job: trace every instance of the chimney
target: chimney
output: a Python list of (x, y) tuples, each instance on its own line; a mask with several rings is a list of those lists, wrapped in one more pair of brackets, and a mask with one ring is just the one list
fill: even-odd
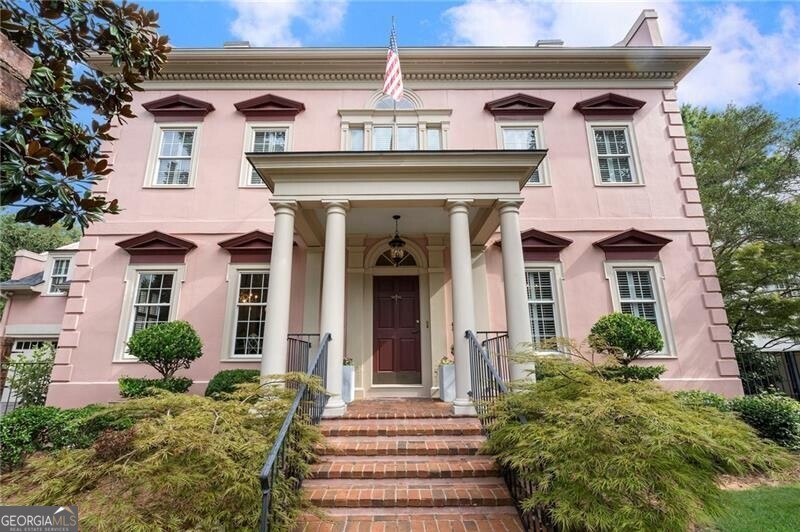
[(563, 47), (564, 41), (560, 39), (541, 39), (537, 40), (535, 46), (537, 47), (548, 48)]
[(249, 42), (250, 41), (227, 41), (223, 43), (223, 48), (250, 48), (251, 46)]

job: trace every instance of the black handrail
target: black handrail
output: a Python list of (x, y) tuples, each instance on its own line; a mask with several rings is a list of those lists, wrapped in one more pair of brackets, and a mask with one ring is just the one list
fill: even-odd
[[(507, 360), (508, 350), (508, 337), (503, 330), (496, 338), (488, 338), (481, 344), (472, 330), (467, 330), (465, 334), (469, 344), (471, 385), (470, 397), (479, 416), (483, 432), (488, 436), (496, 419), (492, 409), (492, 403), (509, 391), (505, 381), (492, 362), (492, 358), (502, 357)], [(555, 532), (556, 528), (549, 515), (543, 508), (523, 509), (521, 502), (531, 496), (535, 491), (535, 487), (531, 481), (523, 479), (518, 470), (501, 464), (501, 472), (513, 499), (524, 527), (528, 532)], [(491, 358), (484, 345), (495, 346), (498, 350)], [(520, 423), (528, 423), (524, 416), (518, 414), (517, 418)]]
[(484, 338), (481, 342), (481, 346), (484, 348), (502, 380), (506, 382), (510, 380), (509, 356), (510, 350), (509, 337), (507, 331), (478, 331), (475, 336), (480, 338), (482, 334)]
[[(301, 383), (280, 430), (263, 466), (259, 477), (262, 491), (262, 504), (260, 522), (260, 531), (268, 532), (271, 526), (270, 517), (272, 513), (272, 492), (277, 476), (282, 474), (290, 478), (295, 484), (294, 488), (298, 489), (303, 479), (300, 471), (291, 471), (286, 461), (287, 438), (296, 420), (313, 424), (318, 424), (322, 416), (328, 397), (324, 392), (312, 390), (307, 383)], [(328, 347), (331, 337), (330, 333), (326, 333), (322, 338), (318, 349), (313, 359), (307, 366), (306, 375), (317, 377), (324, 385), (327, 374), (327, 355)]]

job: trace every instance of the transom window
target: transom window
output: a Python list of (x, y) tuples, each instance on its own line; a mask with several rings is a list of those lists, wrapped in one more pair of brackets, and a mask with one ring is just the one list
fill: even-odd
[(162, 130), (159, 146), (155, 180), (155, 185), (186, 185), (190, 183), (195, 146), (196, 128), (171, 128)]
[[(252, 135), (252, 143), (250, 149), (251, 151), (260, 153), (271, 152), (284, 152), (287, 148), (287, 128), (276, 129), (260, 128), (253, 128)], [(262, 185), (263, 183), (256, 170), (251, 168), (249, 178), (249, 185)]]
[[(503, 149), (512, 150), (535, 150), (541, 147), (540, 131), (538, 126), (504, 126), (501, 128)], [(531, 176), (528, 183), (533, 184), (541, 184), (543, 182), (539, 167)]]
[(617, 183), (637, 183), (638, 178), (636, 174), (631, 145), (630, 133), (628, 126), (618, 126), (614, 127), (604, 126), (592, 126), (592, 130), (596, 164), (600, 183), (612, 184)]
[(561, 334), (560, 330), (559, 315), (555, 290), (554, 273), (553, 269), (528, 269), (526, 273), (527, 292), (531, 332), (534, 343), (538, 344), (557, 337)]
[(395, 109), (402, 110), (415, 109), (416, 107), (414, 103), (409, 99), (405, 97), (399, 101), (395, 101), (391, 96), (385, 95), (379, 99), (375, 104), (375, 109), (388, 110)]
[(173, 299), (175, 272), (149, 272), (137, 272), (136, 292), (133, 305), (132, 319), (129, 336), (152, 325), (169, 321)]
[(390, 250), (386, 250), (380, 255), (376, 261), (375, 266), (395, 266), (399, 267), (403, 266), (410, 267), (417, 266), (417, 263), (414, 257), (411, 253), (406, 252), (404, 256), (396, 266), (393, 260)]
[(260, 357), (262, 353), (266, 315), (266, 308), (269, 278), (269, 273), (265, 270), (238, 271), (238, 281), (234, 314), (232, 357)]
[(70, 268), (71, 260), (70, 258), (54, 258), (52, 265), (48, 293), (54, 295), (66, 294), (69, 289), (68, 273)]

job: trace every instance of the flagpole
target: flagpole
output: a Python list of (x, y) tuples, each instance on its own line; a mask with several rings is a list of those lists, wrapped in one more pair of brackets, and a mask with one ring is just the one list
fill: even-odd
[[(397, 117), (396, 113), (397, 109), (396, 107), (397, 101), (396, 99), (392, 98), (393, 104), (393, 138), (396, 146), (397, 144)], [(395, 31), (395, 17), (393, 14), (392, 19), (392, 31)], [(399, 50), (398, 55), (399, 57)]]

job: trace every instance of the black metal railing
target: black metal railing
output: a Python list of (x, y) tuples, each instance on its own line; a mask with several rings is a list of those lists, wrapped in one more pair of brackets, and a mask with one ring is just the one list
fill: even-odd
[[(493, 403), (509, 391), (506, 383), (494, 365), (493, 359), (474, 333), (468, 330), (465, 334), (469, 344), (471, 387), (469, 394), (480, 419), (483, 431), (488, 436), (496, 419), (493, 410)], [(524, 479), (519, 470), (501, 464), (501, 472), (512, 497), (525, 530), (532, 532), (553, 532), (557, 530), (545, 509), (541, 508), (523, 509), (521, 502), (532, 496), (535, 491), (533, 482)], [(503, 340), (498, 340), (495, 345), (491, 343), (492, 338), (488, 338), (482, 343), (502, 349)], [(523, 424), (528, 422), (523, 415), (518, 415), (518, 421)], [(507, 335), (505, 335), (505, 352), (507, 355), (508, 343)], [(494, 338), (500, 338), (504, 335), (498, 335)]]
[(506, 382), (510, 380), (509, 356), (510, 352), (510, 348), (509, 339), (507, 331), (476, 331), (476, 336), (481, 342), (481, 346), (485, 349), (497, 372), (503, 381)]
[(4, 415), (21, 406), (28, 406), (45, 405), (47, 393), (51, 378), (53, 362), (37, 362), (10, 360), (0, 364), (0, 416)]
[(776, 391), (800, 400), (800, 351), (780, 352), (765, 352), (738, 352), (736, 356), (740, 372), (740, 376), (745, 394), (750, 395), (772, 391)]
[[(289, 432), (300, 423), (319, 424), (321, 417), (329, 396), (323, 392), (312, 389), (306, 383), (302, 383), (299, 387), (280, 430), (263, 466), (260, 475), (260, 481), (262, 492), (262, 504), (260, 522), (260, 531), (267, 532), (271, 529), (271, 517), (273, 513), (273, 490), (277, 478), (280, 474), (293, 483), (295, 489), (299, 489), (303, 479), (301, 471), (293, 470), (291, 464), (286, 461)], [(315, 355), (308, 365), (306, 371), (306, 375), (317, 377), (323, 385), (326, 381), (328, 345), (332, 336), (327, 332), (321, 339)]]

